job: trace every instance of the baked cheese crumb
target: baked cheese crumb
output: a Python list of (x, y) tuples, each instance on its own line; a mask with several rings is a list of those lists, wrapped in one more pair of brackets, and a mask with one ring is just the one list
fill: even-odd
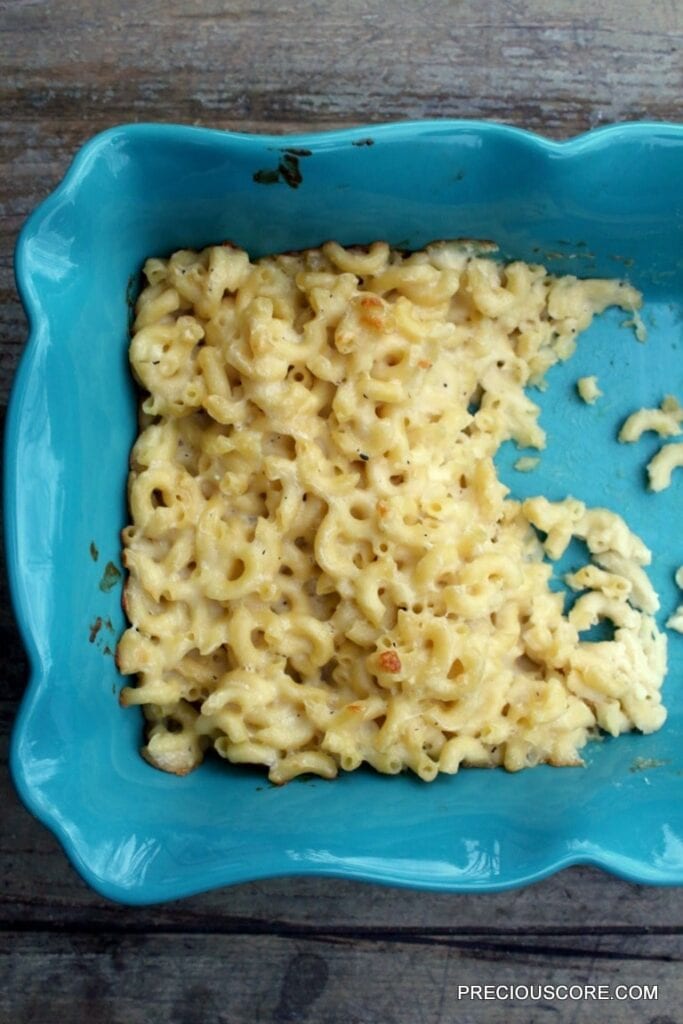
[(530, 456), (523, 456), (516, 460), (514, 464), (514, 469), (519, 472), (527, 473), (536, 469), (540, 461), (540, 457)]

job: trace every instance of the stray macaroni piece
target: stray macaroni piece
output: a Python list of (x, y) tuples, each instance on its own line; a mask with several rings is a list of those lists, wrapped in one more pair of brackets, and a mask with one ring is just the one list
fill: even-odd
[[(665, 721), (659, 690), (666, 670), (666, 645), (641, 595), (649, 593), (639, 574), (651, 555), (616, 514), (575, 501), (510, 500), (492, 461), (502, 441), (543, 449), (545, 436), (525, 388), (574, 351), (577, 335), (609, 304), (634, 309), (639, 293), (615, 281), (552, 277), (541, 266), (497, 263), (455, 243), (437, 243), (408, 256), (380, 243), (348, 250), (332, 242), (316, 249), (250, 261), (246, 253), (228, 245), (147, 261), (130, 350), (131, 368), (144, 391), (140, 433), (132, 450), (129, 495), (132, 523), (123, 530), (128, 627), (117, 648), (118, 667), (138, 680), (121, 691), (123, 705), (142, 705), (148, 723), (144, 756), (159, 769), (185, 775), (213, 748), (231, 762), (264, 765), (276, 784), (308, 772), (328, 778), (366, 763), (387, 774), (409, 768), (427, 781), (465, 765), (518, 769), (535, 764), (578, 765), (580, 748), (602, 728), (615, 735), (634, 728), (650, 733)], [(598, 562), (571, 577), (581, 592), (569, 615), (549, 585), (552, 570), (543, 553), (558, 558), (574, 536), (583, 538)], [(614, 639), (595, 643), (581, 634), (602, 618), (614, 623)]]
[(584, 402), (588, 404), (594, 404), (598, 398), (603, 396), (603, 393), (598, 386), (597, 376), (586, 376), (580, 378), (577, 382), (577, 390), (579, 395)]
[(683, 421), (683, 408), (674, 396), (668, 395), (663, 400), (658, 409), (652, 409), (642, 408), (629, 416), (622, 426), (617, 439), (623, 443), (637, 442), (645, 431), (654, 431), (662, 437), (671, 437), (680, 435), (683, 431), (681, 425)]
[(514, 469), (519, 472), (530, 472), (536, 469), (540, 461), (540, 457), (528, 456), (523, 456), (514, 463)]
[(680, 605), (672, 616), (670, 616), (666, 623), (666, 627), (683, 634), (683, 605)]
[(662, 447), (646, 466), (649, 478), (649, 489), (655, 493), (670, 487), (673, 470), (683, 466), (683, 443), (671, 443)]
[(647, 329), (641, 317), (637, 307), (632, 308), (632, 319), (624, 321), (622, 326), (627, 327), (633, 327), (636, 339), (643, 344), (647, 339)]
[[(683, 603), (676, 610), (672, 616), (670, 616), (666, 623), (667, 628), (683, 633)], [(678, 587), (683, 590), (683, 566), (676, 571), (675, 577), (675, 581)]]

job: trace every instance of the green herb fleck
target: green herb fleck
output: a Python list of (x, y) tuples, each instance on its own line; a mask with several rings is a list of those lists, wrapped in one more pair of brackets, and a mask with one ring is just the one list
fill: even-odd
[(109, 561), (106, 566), (102, 577), (99, 584), (99, 588), (104, 592), (110, 592), (122, 576), (121, 572), (113, 562)]
[(634, 773), (637, 772), (664, 766), (669, 763), (668, 760), (664, 760), (655, 758), (636, 757), (630, 767), (630, 771)]
[(93, 540), (89, 546), (90, 555), (93, 561), (97, 562), (99, 555), (99, 551)]
[(273, 170), (264, 169), (254, 172), (253, 179), (256, 183), (268, 185), (272, 184), (276, 184), (280, 182), (279, 170)]
[(299, 158), (311, 155), (310, 151), (306, 150), (289, 149), (284, 151), (284, 154), (278, 165), (277, 169), (262, 169), (255, 172), (252, 179), (257, 183), (269, 185), (283, 183), (294, 189), (298, 188), (303, 179), (299, 165)]
[(296, 189), (300, 185), (303, 179), (300, 169), (298, 156), (293, 151), (289, 151), (284, 155), (282, 160), (278, 166), (278, 170), (282, 178), (289, 187)]

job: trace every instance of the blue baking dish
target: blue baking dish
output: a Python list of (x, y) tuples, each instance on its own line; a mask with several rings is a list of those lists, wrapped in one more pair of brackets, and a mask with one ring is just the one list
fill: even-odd
[[(27, 221), (17, 245), (16, 276), (31, 329), (11, 395), (5, 450), (6, 546), (15, 612), (31, 663), (31, 676), (12, 737), (11, 770), (22, 801), (57, 835), (78, 872), (101, 894), (130, 903), (154, 902), (269, 875), (320, 874), (433, 889), (486, 892), (530, 883), (570, 864), (590, 863), (640, 883), (683, 884), (683, 636), (670, 634), (670, 668), (664, 691), (670, 717), (660, 732), (592, 743), (585, 751), (585, 768), (538, 768), (517, 774), (473, 769), (426, 784), (411, 776), (383, 777), (363, 769), (332, 782), (300, 779), (276, 789), (260, 773), (211, 759), (185, 779), (164, 775), (140, 759), (141, 713), (120, 708), (113, 652), (122, 627), (119, 531), (126, 520), (125, 487), (128, 454), (136, 429), (136, 400), (127, 365), (129, 306), (144, 257), (231, 239), (254, 255), (321, 244), (330, 237), (346, 244), (382, 239), (412, 249), (436, 238), (495, 239), (503, 256), (545, 263), (556, 273), (626, 277), (644, 292), (647, 341), (639, 344), (621, 312), (609, 311), (581, 338), (576, 357), (548, 374), (549, 389), (538, 397), (549, 442), (537, 471), (523, 476), (512, 469), (519, 453), (509, 446), (499, 454), (500, 471), (514, 495), (573, 496), (620, 511), (655, 553), (652, 576), (662, 600), (662, 623), (680, 600), (672, 573), (683, 561), (683, 473), (659, 496), (646, 492), (644, 466), (658, 445), (656, 438), (625, 447), (615, 443), (618, 426), (632, 409), (683, 391), (683, 126), (660, 124), (613, 125), (561, 144), (497, 124), (434, 120), (293, 136), (252, 136), (170, 125), (125, 125), (96, 136), (80, 150), (64, 181)], [(585, 374), (597, 374), (605, 397), (593, 408), (578, 401), (574, 382)]]

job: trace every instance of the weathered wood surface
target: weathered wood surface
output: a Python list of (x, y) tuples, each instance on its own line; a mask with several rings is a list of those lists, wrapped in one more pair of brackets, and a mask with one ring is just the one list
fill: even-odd
[(2, 383), (5, 388), (24, 336), (23, 320), (13, 291), (9, 260), (13, 235), (26, 215), (60, 179), (79, 145), (99, 130), (121, 122), (163, 120), (242, 130), (279, 132), (411, 118), (456, 117), (495, 119), (558, 137), (568, 137), (612, 120), (681, 119), (683, 7), (679, 0), (600, 0), (354, 0), (282, 2), (263, 0), (143, 0), (112, 3), (107, 0), (0, 0), (0, 178), (4, 192), (0, 209), (0, 322)]
[[(121, 909), (90, 892), (70, 868), (55, 841), (20, 807), (6, 772), (7, 737), (26, 678), (26, 663), (13, 622), (3, 573), (0, 582), (0, 760), (0, 1023), (75, 1021), (188, 1024), (202, 1020), (231, 1024), (260, 1021), (366, 1024), (560, 1020), (683, 1023), (683, 891), (639, 888), (587, 869), (573, 869), (527, 890), (488, 897), (415, 893), (327, 880), (288, 879), (250, 884), (160, 907)], [(3, 410), (26, 330), (10, 271), (15, 234), (24, 218), (60, 179), (78, 146), (96, 131), (125, 121), (164, 120), (244, 130), (280, 132), (421, 117), (479, 117), (503, 121), (564, 138), (608, 121), (634, 119), (683, 120), (683, 5), (676, 0), (643, 5), (633, 0), (523, 2), (519, 0), (348, 0), (342, 3), (197, 0), (145, 0), (112, 4), (105, 0), (1, 0), (0, 15), (0, 401)], [(657, 1002), (574, 1003), (472, 1002), (457, 999), (458, 984), (658, 984)]]
[(563, 1019), (549, 1002), (530, 1009), (529, 1004), (515, 1000), (485, 1003), (457, 997), (461, 986), (478, 984), (494, 974), (499, 985), (534, 984), (584, 984), (587, 976), (600, 978), (603, 985), (657, 985), (657, 1001), (592, 1002), (564, 1003), (571, 1024), (591, 1024), (600, 1019), (638, 1024), (672, 1024), (680, 1019), (677, 1007), (663, 995), (676, 987), (679, 964), (665, 959), (637, 960), (615, 953), (590, 969), (579, 956), (469, 945), (456, 942), (434, 942), (427, 947), (406, 941), (314, 938), (308, 941), (268, 936), (181, 935), (126, 936), (54, 935), (48, 949), (34, 933), (11, 935), (15, 951), (16, 987), (25, 994), (22, 1002), (30, 1024), (54, 1024), (54, 1020), (93, 1020), (100, 1024), (178, 1024), (199, 1020), (221, 1024), (266, 1021), (276, 1024), (436, 1024), (442, 1022), (528, 1024), (547, 1019)]

